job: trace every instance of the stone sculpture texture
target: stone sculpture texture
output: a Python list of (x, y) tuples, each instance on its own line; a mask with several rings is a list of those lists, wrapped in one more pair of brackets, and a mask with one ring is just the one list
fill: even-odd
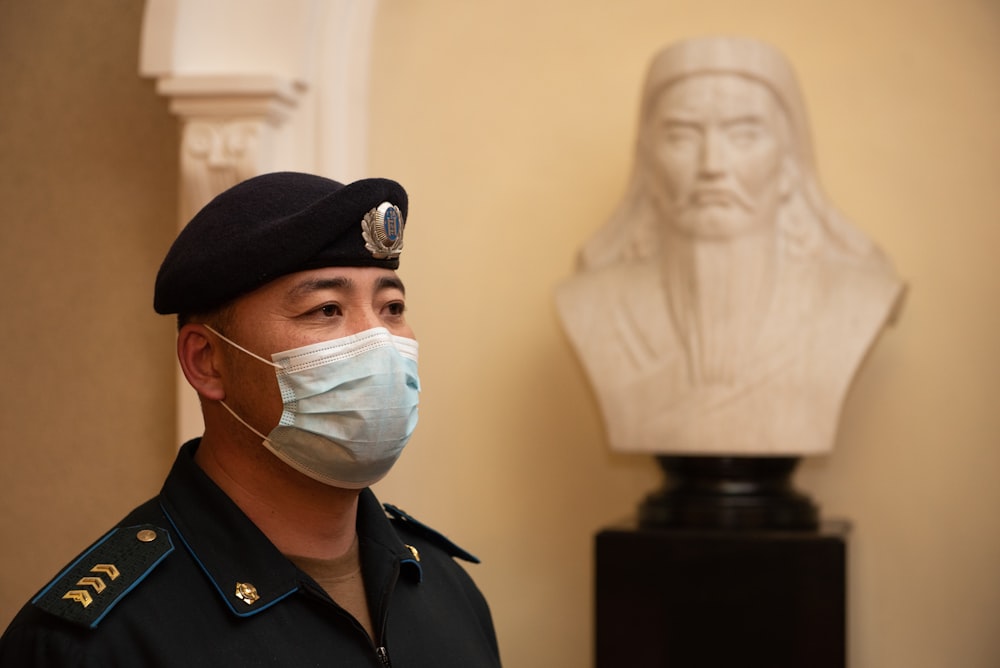
[(626, 194), (607, 222), (580, 250), (577, 272), (555, 289), (558, 315), (594, 389), (612, 450), (677, 455), (790, 456), (831, 451), (844, 399), (864, 357), (892, 316), (903, 294), (903, 285), (885, 255), (830, 205), (817, 182), (806, 114), (794, 72), (782, 54), (767, 44), (746, 38), (700, 38), (669, 45), (653, 58), (644, 86), (633, 172)]

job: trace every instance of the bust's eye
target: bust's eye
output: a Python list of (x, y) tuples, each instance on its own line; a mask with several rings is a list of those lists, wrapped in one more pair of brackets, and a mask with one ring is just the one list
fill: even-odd
[(752, 124), (740, 124), (730, 128), (728, 135), (731, 141), (737, 146), (744, 147), (751, 145), (757, 141), (763, 134), (762, 130), (759, 126)]
[(678, 124), (668, 124), (664, 129), (662, 136), (665, 144), (673, 148), (680, 148), (690, 146), (696, 144), (700, 139), (700, 135), (697, 130), (689, 126)]

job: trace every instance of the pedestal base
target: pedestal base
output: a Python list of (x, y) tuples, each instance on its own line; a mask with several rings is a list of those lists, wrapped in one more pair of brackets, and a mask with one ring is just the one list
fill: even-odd
[(846, 543), (849, 526), (843, 522), (825, 522), (818, 531), (705, 531), (648, 529), (633, 525), (606, 529), (596, 536), (596, 668), (618, 668), (628, 666), (693, 668), (727, 666), (782, 668), (844, 668), (846, 657)]
[(640, 525), (650, 528), (677, 528), (743, 530), (815, 530), (819, 524), (819, 509), (808, 497), (794, 489), (791, 478), (799, 459), (793, 457), (659, 456), (658, 461), (666, 476), (665, 489), (649, 495), (639, 509)]

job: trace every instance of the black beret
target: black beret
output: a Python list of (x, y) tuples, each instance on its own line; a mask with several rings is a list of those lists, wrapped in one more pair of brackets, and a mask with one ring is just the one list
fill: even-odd
[(281, 276), (303, 270), (332, 266), (372, 266), (397, 269), (408, 203), (406, 192), (396, 181), (376, 178), (360, 180), (347, 185), (319, 176), (293, 172), (279, 172), (252, 177), (223, 192), (202, 208), (179, 234), (160, 267), (155, 283), (154, 308), (158, 313), (198, 313), (212, 310)]

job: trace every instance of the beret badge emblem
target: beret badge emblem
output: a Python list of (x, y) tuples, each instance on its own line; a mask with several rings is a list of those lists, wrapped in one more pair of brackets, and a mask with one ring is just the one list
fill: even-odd
[(397, 206), (387, 202), (383, 202), (378, 206), (368, 211), (362, 221), (362, 233), (366, 248), (377, 259), (394, 259), (398, 257), (403, 247), (403, 219), (401, 211)]

